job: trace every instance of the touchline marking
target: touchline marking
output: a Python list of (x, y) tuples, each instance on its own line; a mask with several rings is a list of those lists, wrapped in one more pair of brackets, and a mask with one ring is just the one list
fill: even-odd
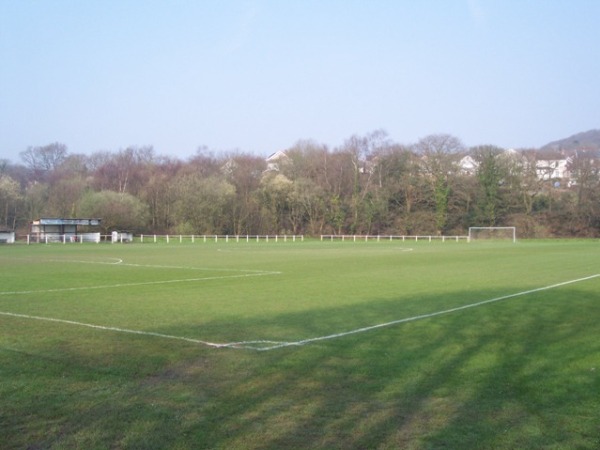
[(236, 348), (246, 348), (261, 351), (265, 351), (292, 346), (300, 346), (314, 342), (338, 338), (346, 336), (365, 332), (381, 328), (408, 322), (424, 319), (468, 309), (516, 297), (556, 288), (571, 284), (577, 283), (600, 277), (600, 273), (586, 277), (567, 281), (551, 285), (494, 298), (474, 303), (431, 313), (411, 317), (374, 325), (344, 332), (324, 336), (309, 338), (292, 342), (284, 342), (265, 347), (257, 347), (253, 345), (256, 341), (246, 343), (242, 342), (236, 343)]
[[(200, 344), (215, 348), (249, 349), (259, 351), (266, 351), (293, 346), (301, 346), (314, 342), (333, 339), (399, 324), (438, 316), (468, 309), (504, 300), (560, 287), (567, 285), (581, 282), (600, 277), (600, 273), (590, 276), (511, 294), (449, 309), (388, 322), (339, 333), (289, 342), (262, 340), (243, 341), (224, 343), (217, 343), (190, 338), (153, 332), (91, 324), (63, 319), (37, 316), (0, 311), (0, 315), (12, 317), (66, 324), (108, 331), (149, 336)], [(264, 343), (268, 346), (256, 346)]]

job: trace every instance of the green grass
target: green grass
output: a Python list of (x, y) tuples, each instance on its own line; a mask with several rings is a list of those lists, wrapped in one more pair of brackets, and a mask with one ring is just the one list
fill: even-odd
[[(600, 276), (544, 290), (536, 289), (600, 274), (600, 241), (583, 240), (506, 243), (345, 242), (146, 244), (120, 245), (17, 245), (0, 247), (0, 448), (104, 449), (262, 448), (503, 449), (528, 448), (565, 449), (600, 448)], [(191, 341), (226, 343), (266, 340), (291, 343), (341, 333), (528, 291), (532, 292), (472, 308), (324, 340), (263, 351), (246, 348), (218, 348)]]

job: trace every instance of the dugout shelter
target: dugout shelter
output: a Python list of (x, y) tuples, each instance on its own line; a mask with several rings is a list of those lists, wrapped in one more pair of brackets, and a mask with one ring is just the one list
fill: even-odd
[[(93, 218), (41, 218), (31, 223), (31, 237), (38, 242), (67, 242), (100, 241), (100, 233), (91, 233), (88, 231), (89, 227), (96, 227), (101, 225), (101, 219)], [(86, 227), (83, 231), (81, 227)]]

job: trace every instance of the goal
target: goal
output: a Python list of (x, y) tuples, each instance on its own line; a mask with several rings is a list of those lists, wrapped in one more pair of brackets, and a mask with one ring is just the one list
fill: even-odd
[(468, 240), (470, 242), (477, 240), (509, 240), (516, 243), (516, 227), (469, 227)]

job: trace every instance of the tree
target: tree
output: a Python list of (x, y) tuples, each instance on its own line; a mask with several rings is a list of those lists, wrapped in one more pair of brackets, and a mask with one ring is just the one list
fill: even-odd
[(333, 188), (331, 182), (331, 155), (326, 145), (310, 140), (300, 140), (292, 147), (285, 151), (285, 157), (278, 162), (279, 170), (292, 181), (301, 178), (309, 179), (327, 191), (331, 191)]
[(178, 179), (174, 185), (176, 196), (175, 209), (177, 228), (180, 233), (209, 234), (231, 233), (232, 229), (230, 212), (232, 201), (235, 195), (235, 187), (221, 177), (214, 176), (206, 178), (198, 174), (188, 174)]
[(362, 137), (354, 135), (347, 140), (340, 151), (347, 155), (352, 167), (352, 172), (353, 178), (351, 200), (352, 218), (351, 231), (356, 232), (360, 230), (367, 231), (370, 227), (373, 217), (372, 210), (366, 206), (370, 203), (365, 201), (370, 194), (373, 188), (372, 184), (374, 179), (373, 160), (376, 153), (388, 147), (390, 143), (387, 133), (383, 130), (377, 130)]
[(49, 189), (47, 183), (31, 182), (25, 190), (25, 195), (24, 199), (25, 205), (25, 217), (28, 222), (44, 216), (44, 212), (47, 208), (49, 195)]
[(0, 227), (7, 229), (15, 229), (18, 216), (18, 207), (22, 198), (19, 184), (9, 176), (5, 174), (0, 174)]
[(103, 191), (99, 192), (88, 192), (82, 200), (80, 210), (82, 215), (89, 217), (102, 219), (101, 226), (104, 234), (114, 230), (121, 230), (138, 231), (143, 229), (146, 224), (148, 213), (147, 206), (137, 198), (129, 194), (110, 191)]
[(110, 190), (122, 193), (129, 193), (133, 195), (138, 195), (141, 191), (147, 179), (147, 170), (154, 160), (154, 149), (150, 146), (145, 147), (129, 147), (114, 154), (108, 154), (101, 152), (94, 156), (94, 160), (96, 167), (94, 177), (94, 184), (98, 190)]
[(263, 212), (263, 228), (266, 233), (286, 233), (292, 225), (293, 219), (289, 216), (292, 209), (290, 201), (292, 197), (292, 192), (294, 188), (294, 183), (282, 174), (277, 173), (265, 176), (261, 182), (259, 197)]
[(223, 165), (223, 161), (218, 159), (207, 147), (201, 145), (197, 150), (194, 156), (190, 158), (184, 169), (188, 173), (193, 173), (207, 177), (219, 175), (221, 173), (221, 169)]
[(447, 134), (437, 134), (424, 137), (415, 145), (415, 149), (422, 157), (423, 165), (430, 184), (433, 195), (433, 202), (435, 206), (435, 218), (437, 233), (440, 234), (444, 232), (448, 219), (447, 214), (451, 192), (453, 177), (458, 173), (457, 157), (464, 149), (462, 142), (457, 138)]
[(77, 217), (79, 202), (86, 191), (90, 188), (86, 161), (87, 159), (84, 155), (74, 154), (66, 157), (63, 162), (52, 171), (47, 178), (48, 186), (48, 203), (44, 214), (60, 217)]
[(525, 214), (530, 215), (534, 212), (534, 206), (536, 202), (543, 190), (544, 181), (538, 176), (536, 162), (536, 157), (534, 149), (527, 151), (521, 151), (518, 155), (512, 155), (510, 163), (510, 171), (514, 180), (511, 184), (511, 192), (517, 192), (520, 194), (521, 204)]
[(478, 205), (479, 219), (476, 223), (481, 223), (487, 226), (495, 226), (497, 222), (500, 206), (501, 208), (500, 188), (501, 184), (504, 180), (505, 174), (501, 163), (500, 156), (504, 150), (497, 147), (491, 146), (481, 146), (473, 148), (472, 153), (477, 163), (477, 169), (476, 173), (479, 189), (477, 207)]
[(150, 227), (153, 232), (167, 232), (176, 223), (175, 210), (174, 206), (176, 201), (176, 179), (182, 168), (182, 163), (177, 160), (169, 158), (160, 158), (148, 169), (148, 177), (144, 188), (140, 193), (140, 198), (146, 202), (149, 208), (150, 218)]
[(257, 228), (259, 222), (260, 210), (259, 203), (255, 194), (260, 186), (262, 176), (266, 168), (266, 163), (264, 159), (256, 156), (245, 154), (234, 154), (229, 156), (226, 164), (222, 166), (222, 170), (228, 182), (235, 187), (235, 198), (231, 203), (231, 216), (233, 231), (236, 234), (250, 233)]
[(596, 152), (589, 152), (581, 151), (576, 154), (573, 159), (570, 168), (573, 177), (576, 181), (574, 188), (576, 192), (574, 210), (575, 214), (579, 219), (581, 223), (580, 228), (591, 228), (600, 231), (600, 161)]
[(299, 178), (293, 184), (293, 188), (290, 194), (290, 203), (294, 218), (293, 221), (293, 230), (294, 234), (299, 234), (300, 230), (304, 228), (305, 222), (308, 227), (308, 232), (313, 235), (322, 234), (325, 223), (327, 210), (326, 209), (326, 195), (322, 188), (311, 180), (306, 178)]
[(39, 180), (43, 179), (45, 175), (56, 169), (59, 165), (63, 163), (67, 156), (67, 146), (57, 142), (45, 146), (37, 147), (28, 147), (28, 149), (20, 153), (21, 158), (29, 169), (33, 172), (34, 176)]
[(59, 217), (77, 217), (79, 210), (79, 203), (83, 196), (87, 190), (87, 184), (85, 179), (79, 176), (61, 178), (48, 186), (48, 198), (47, 203), (44, 209), (44, 214)]
[(395, 216), (406, 216), (411, 214), (416, 206), (423, 205), (424, 199), (424, 193), (426, 188), (423, 184), (424, 179), (420, 162), (416, 154), (406, 147), (395, 145), (377, 153), (375, 170), (381, 194), (386, 198), (391, 214)]

